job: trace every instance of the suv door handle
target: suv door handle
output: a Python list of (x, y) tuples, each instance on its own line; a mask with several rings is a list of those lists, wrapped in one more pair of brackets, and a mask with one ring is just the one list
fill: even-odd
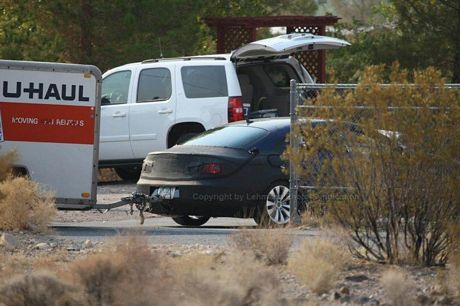
[(173, 110), (171, 109), (162, 109), (157, 111), (159, 112), (157, 113), (162, 114), (169, 114), (173, 112)]
[(112, 117), (126, 117), (127, 114), (126, 113), (116, 112), (112, 114)]

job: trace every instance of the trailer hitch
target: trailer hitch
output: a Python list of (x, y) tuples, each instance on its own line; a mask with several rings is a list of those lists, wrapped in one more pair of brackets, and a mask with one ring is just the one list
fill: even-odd
[(144, 212), (147, 204), (147, 198), (148, 196), (142, 193), (135, 192), (134, 191), (130, 197), (128, 197), (122, 198), (122, 201), (125, 201), (129, 203), (130, 207), (130, 214), (133, 215), (134, 209), (133, 211), (133, 206), (137, 206), (136, 207), (139, 211), (140, 220), (140, 224), (144, 224), (144, 220), (145, 220), (144, 216)]

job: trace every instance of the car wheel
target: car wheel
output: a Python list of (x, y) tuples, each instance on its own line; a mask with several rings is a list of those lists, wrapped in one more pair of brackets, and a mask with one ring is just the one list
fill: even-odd
[(195, 216), (186, 215), (182, 216), (172, 217), (173, 220), (180, 225), (187, 226), (200, 226), (206, 223), (210, 218), (211, 217), (203, 216)]
[(271, 185), (268, 189), (266, 193), (264, 201), (261, 204), (259, 208), (259, 212), (254, 219), (259, 225), (266, 226), (272, 225), (275, 226), (281, 226), (285, 225), (289, 223), (290, 215), (290, 196), (289, 185), (285, 182), (279, 182)]
[(134, 166), (130, 167), (119, 167), (115, 168), (115, 170), (117, 174), (121, 179), (129, 181), (138, 180), (140, 176), (141, 171), (141, 167), (139, 166)]

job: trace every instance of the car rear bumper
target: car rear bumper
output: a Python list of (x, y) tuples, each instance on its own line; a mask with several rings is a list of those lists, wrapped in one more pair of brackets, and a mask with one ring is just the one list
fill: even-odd
[[(182, 181), (160, 181), (148, 180), (141, 178), (137, 184), (137, 191), (144, 194), (148, 195), (150, 200), (148, 211), (157, 214), (174, 216), (175, 215), (193, 215), (217, 217), (252, 217), (254, 211), (258, 204), (262, 202), (264, 195), (260, 192), (255, 192), (249, 185), (244, 188), (239, 188), (232, 185), (231, 189), (225, 180)], [(161, 187), (167, 187), (174, 188), (174, 193), (166, 197), (159, 197), (157, 191), (153, 197), (154, 191)]]

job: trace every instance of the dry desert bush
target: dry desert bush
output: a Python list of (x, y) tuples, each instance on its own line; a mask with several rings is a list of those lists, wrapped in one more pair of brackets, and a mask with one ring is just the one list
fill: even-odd
[(397, 306), (401, 306), (414, 305), (415, 301), (413, 299), (415, 292), (415, 284), (410, 280), (406, 274), (401, 271), (394, 269), (389, 269), (383, 273), (380, 282), (384, 290), (385, 295), (392, 305)]
[(305, 286), (315, 293), (320, 294), (327, 292), (332, 288), (344, 268), (350, 260), (350, 256), (346, 249), (339, 244), (325, 239), (318, 239), (312, 239), (304, 240), (299, 250), (293, 253), (289, 258), (288, 267), (291, 272), (299, 278)]
[(85, 293), (88, 295), (91, 305), (170, 305), (174, 304), (169, 288), (171, 284), (168, 280), (167, 269), (167, 259), (165, 255), (159, 252), (155, 253), (151, 251), (145, 238), (141, 236), (126, 236), (120, 238), (110, 247), (97, 254), (93, 254), (85, 258), (79, 259), (70, 266), (70, 272), (68, 277), (81, 284)]
[[(354, 242), (349, 248), (355, 256), (381, 262), (393, 263), (410, 262), (427, 266), (445, 264), (452, 240), (448, 230), (449, 224), (459, 222), (460, 189), (457, 184), (460, 179), (460, 166), (458, 162), (458, 153), (460, 149), (460, 90), (445, 87), (445, 82), (440, 73), (432, 68), (410, 74), (395, 64), (392, 68), (389, 83), (383, 87), (385, 66), (368, 67), (360, 83), (353, 89), (326, 88), (314, 98), (304, 102), (309, 108), (299, 108), (299, 118), (308, 123), (295, 126), (294, 133), (303, 141), (299, 149), (289, 148), (287, 154), (295, 164), (303, 182), (322, 187), (309, 194), (320, 200), (337, 222), (347, 229)], [(314, 123), (308, 118), (323, 118), (328, 120), (321, 123)], [(320, 209), (316, 211), (321, 214), (324, 210)]]
[(89, 301), (89, 305), (269, 305), (279, 304), (278, 299), (279, 294), (276, 274), (268, 267), (262, 263), (254, 260), (252, 256), (246, 256), (235, 251), (232, 255), (212, 255), (200, 253), (193, 253), (172, 258), (159, 251), (152, 251), (143, 237), (131, 236), (118, 239), (116, 244), (97, 254), (93, 254), (72, 264), (65, 277), (82, 287)]
[(78, 282), (82, 284), (85, 292), (87, 294), (93, 305), (113, 305), (114, 301), (114, 295), (119, 288), (117, 284), (123, 280), (123, 265), (122, 258), (116, 254), (107, 254), (102, 254), (91, 255), (87, 258), (76, 261), (72, 266), (71, 270)]
[(37, 231), (45, 231), (49, 222), (54, 216), (56, 212), (51, 194), (43, 191), (38, 184), (25, 177), (16, 177), (11, 174), (11, 167), (16, 158), (16, 152), (10, 152), (0, 157), (0, 230), (8, 230), (25, 229)]
[(251, 257), (234, 250), (231, 254), (223, 256), (216, 256), (201, 254), (194, 254), (176, 258), (172, 262), (172, 273), (177, 294), (181, 293), (178, 305), (220, 305), (224, 306), (279, 305), (282, 303), (280, 297), (279, 281), (274, 270)]
[(14, 162), (17, 158), (17, 152), (13, 151), (1, 156), (0, 157), (0, 181), (4, 181), (11, 173), (11, 167)]
[(292, 238), (288, 229), (267, 229), (265, 230), (241, 230), (232, 235), (233, 246), (238, 250), (244, 253), (251, 252), (255, 257), (255, 258), (263, 261), (268, 265), (286, 264), (290, 248), (292, 244)]
[(449, 270), (448, 281), (450, 289), (460, 298), (460, 224), (458, 223), (452, 226), (452, 236), (454, 237), (452, 250), (451, 255), (449, 258)]
[(32, 272), (32, 273), (14, 277), (0, 287), (0, 305), (15, 306), (23, 306), (27, 305), (42, 306), (59, 306), (63, 305), (70, 306), (80, 306), (87, 305), (85, 298), (80, 289), (58, 278), (52, 274), (44, 272)]
[(56, 215), (56, 210), (52, 196), (49, 193), (42, 191), (38, 184), (24, 177), (9, 177), (0, 183), (0, 230), (9, 230), (24, 229), (36, 231), (46, 231), (49, 222)]
[(10, 252), (0, 252), (0, 284), (1, 284), (13, 275), (29, 273), (32, 271), (56, 271), (65, 266), (65, 264), (69, 262), (68, 253), (66, 250), (59, 249), (61, 250), (53, 250), (53, 252), (44, 252), (39, 254), (27, 255), (16, 251), (13, 256)]

